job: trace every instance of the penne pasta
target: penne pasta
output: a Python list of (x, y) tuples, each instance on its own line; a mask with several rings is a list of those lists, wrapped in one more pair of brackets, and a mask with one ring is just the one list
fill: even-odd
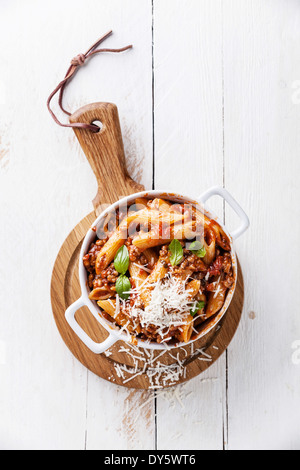
[(227, 294), (234, 281), (230, 241), (221, 226), (191, 204), (175, 203), (166, 199), (157, 197), (151, 201), (146, 198), (137, 198), (131, 206), (122, 206), (115, 215), (109, 213), (103, 223), (104, 237), (95, 240), (82, 260), (87, 273), (87, 283), (90, 289), (89, 298), (97, 302), (103, 316), (116, 324), (131, 335), (134, 345), (138, 338), (152, 342), (187, 343), (191, 340), (193, 331), (197, 328), (201, 330), (202, 323), (214, 317), (224, 306)]
[(151, 227), (160, 224), (170, 225), (179, 222), (183, 220), (184, 216), (181, 214), (169, 211), (168, 212), (164, 211), (155, 210), (149, 209), (144, 209), (134, 213), (127, 217), (127, 223), (128, 225), (133, 222), (143, 224), (147, 224)]
[(148, 283), (155, 283), (160, 280), (164, 278), (168, 270), (166, 264), (163, 260), (161, 256), (155, 265), (154, 269), (148, 278)]
[(200, 287), (201, 284), (199, 280), (193, 280), (188, 283), (186, 288), (190, 293), (191, 298), (194, 298), (199, 293)]
[(97, 257), (95, 266), (96, 274), (100, 274), (102, 270), (106, 268), (113, 260), (117, 252), (124, 244), (126, 239), (124, 236), (124, 227), (119, 226), (114, 232), (107, 242), (103, 247), (99, 253)]
[(174, 239), (181, 240), (190, 240), (194, 238), (198, 235), (196, 231), (196, 225), (191, 221), (187, 223), (182, 225), (170, 226), (166, 229), (161, 231), (159, 227), (149, 232), (142, 232), (137, 235), (133, 240), (133, 244), (142, 252), (148, 248), (152, 248), (163, 245), (168, 244)]
[(193, 329), (193, 324), (194, 320), (192, 316), (190, 314), (186, 319), (186, 324), (181, 326), (180, 329), (176, 334), (176, 339), (177, 339), (181, 342), (188, 343), (192, 335)]
[(216, 292), (217, 293), (211, 292), (209, 295), (207, 306), (205, 312), (204, 320), (206, 320), (216, 314), (222, 307), (224, 303), (226, 294), (227, 288), (222, 285), (221, 284)]
[(226, 251), (230, 251), (230, 241), (228, 237), (225, 233), (221, 226), (214, 221), (210, 221), (209, 227), (213, 230), (217, 244), (223, 249)]
[(89, 294), (89, 298), (92, 300), (98, 301), (101, 300), (106, 300), (114, 296), (115, 294), (115, 292), (107, 289), (108, 288), (103, 287), (101, 288), (97, 288), (93, 289), (91, 293)]
[(141, 330), (140, 325), (138, 325), (127, 317), (126, 315), (120, 312), (121, 313), (116, 313), (116, 302), (105, 300), (101, 301), (97, 301), (99, 307), (103, 310), (111, 317), (115, 320), (118, 325), (125, 328), (130, 333), (138, 332), (138, 335)]
[(115, 318), (116, 308), (116, 301), (114, 300), (99, 300), (97, 303), (99, 307), (103, 310), (110, 316), (113, 318)]
[(157, 261), (158, 261), (159, 257), (155, 250), (151, 248), (149, 248), (145, 250), (144, 249), (143, 253), (146, 258), (147, 258), (148, 264), (150, 264), (150, 266), (154, 266)]
[(147, 278), (147, 283), (141, 288), (140, 295), (140, 296), (146, 308), (149, 304), (151, 300), (151, 294), (153, 287), (153, 285), (164, 278), (167, 272), (167, 268), (165, 264), (161, 258), (160, 258), (156, 264), (152, 272)]
[(146, 208), (149, 202), (150, 201), (146, 198), (136, 198), (135, 203), (137, 206), (141, 205), (139, 206), (144, 206), (144, 208)]
[(152, 209), (166, 212), (169, 211), (172, 206), (172, 203), (169, 201), (163, 199), (157, 198), (153, 200), (149, 206)]
[(129, 271), (130, 275), (133, 279), (136, 286), (138, 287), (142, 285), (149, 276), (148, 276), (147, 272), (140, 267), (139, 266), (139, 265), (133, 262), (130, 262), (129, 265)]
[(157, 247), (165, 244), (170, 243), (171, 239), (164, 239), (160, 238), (156, 235), (156, 231), (151, 231), (153, 232), (145, 233), (147, 232), (142, 232), (137, 236), (133, 239), (133, 245), (137, 247), (141, 252), (145, 252), (147, 250), (151, 248)]
[(212, 263), (215, 258), (216, 250), (216, 244), (214, 239), (212, 240), (211, 241), (209, 245), (205, 240), (203, 240), (203, 244), (205, 248), (206, 253), (203, 259), (204, 263), (208, 266)]

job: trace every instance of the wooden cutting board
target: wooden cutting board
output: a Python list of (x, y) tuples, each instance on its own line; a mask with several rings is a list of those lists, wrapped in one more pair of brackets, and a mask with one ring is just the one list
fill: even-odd
[[(240, 265), (238, 265), (238, 276), (235, 294), (227, 312), (219, 324), (206, 335), (191, 345), (167, 351), (163, 354), (159, 351), (150, 352), (141, 348), (133, 347), (122, 341), (117, 342), (104, 354), (96, 355), (85, 346), (69, 326), (65, 319), (65, 310), (81, 296), (78, 272), (79, 256), (82, 242), (87, 232), (103, 209), (125, 196), (144, 190), (142, 186), (133, 181), (128, 174), (126, 169), (124, 149), (117, 107), (109, 103), (95, 103), (82, 108), (71, 116), (70, 122), (81, 122), (90, 123), (101, 121), (101, 132), (93, 133), (88, 130), (75, 128), (74, 132), (94, 172), (98, 185), (98, 192), (93, 202), (94, 210), (81, 221), (72, 231), (64, 242), (58, 254), (53, 270), (51, 284), (51, 299), (54, 318), (62, 339), (75, 357), (86, 367), (100, 377), (117, 384), (132, 388), (146, 389), (167, 387), (187, 381), (204, 371), (226, 350), (237, 329), (242, 312), (244, 296), (243, 279)], [(95, 342), (102, 342), (109, 334), (96, 320), (86, 306), (76, 313), (76, 320)]]

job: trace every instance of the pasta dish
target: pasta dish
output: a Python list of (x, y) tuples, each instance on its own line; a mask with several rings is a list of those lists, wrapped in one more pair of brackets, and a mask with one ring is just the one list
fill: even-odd
[(228, 292), (234, 284), (234, 278), (230, 240), (220, 225), (203, 213), (192, 203), (180, 203), (159, 198), (154, 199), (138, 198), (133, 204), (118, 208), (116, 212), (108, 214), (96, 231), (95, 239), (82, 261), (87, 272), (87, 281), (90, 291), (89, 298), (97, 303), (101, 310), (101, 315), (129, 334), (133, 344), (137, 344), (137, 339), (166, 344), (187, 343), (197, 335), (199, 326), (212, 319), (223, 307)]

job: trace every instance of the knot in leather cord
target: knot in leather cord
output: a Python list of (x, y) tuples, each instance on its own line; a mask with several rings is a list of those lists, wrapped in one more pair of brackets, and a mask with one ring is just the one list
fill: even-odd
[(71, 60), (71, 65), (76, 66), (80, 66), (84, 65), (84, 64), (86, 60), (86, 58), (84, 54), (79, 54)]
[(79, 123), (65, 124), (60, 122), (54, 113), (51, 109), (50, 104), (52, 99), (58, 91), (59, 93), (59, 98), (58, 102), (61, 110), (67, 115), (71, 116), (71, 113), (65, 110), (62, 103), (64, 90), (68, 82), (72, 77), (75, 73), (77, 69), (83, 65), (89, 58), (96, 54), (104, 52), (120, 53), (132, 48), (134, 46), (130, 45), (119, 49), (96, 49), (100, 44), (112, 34), (112, 31), (110, 31), (93, 44), (85, 54), (79, 54), (71, 60), (71, 64), (67, 72), (65, 77), (58, 85), (55, 89), (50, 95), (47, 101), (47, 107), (52, 117), (57, 124), (63, 127), (79, 128), (83, 129), (87, 129), (93, 132), (97, 132), (101, 129), (99, 127), (93, 124), (83, 123)]

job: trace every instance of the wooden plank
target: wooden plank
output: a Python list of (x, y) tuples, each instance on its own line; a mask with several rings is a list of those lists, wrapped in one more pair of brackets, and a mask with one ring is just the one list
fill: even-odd
[[(72, 112), (89, 102), (112, 101), (118, 105), (130, 176), (148, 188), (152, 187), (152, 5), (150, 0), (90, 0), (87, 8), (78, 0), (53, 1), (48, 4), (34, 0), (10, 2), (3, 0), (1, 4), (0, 33), (2, 67), (0, 81), (0, 201), (1, 207), (0, 244), (0, 305), (5, 316), (0, 333), (0, 444), (1, 448), (40, 449), (111, 449), (258, 448), (299, 449), (299, 366), (295, 352), (300, 336), (298, 314), (299, 207), (298, 159), (300, 106), (299, 93), (299, 2), (295, 0), (181, 0), (154, 0), (154, 59), (155, 187), (162, 189), (172, 189), (196, 196), (212, 185), (224, 183), (250, 215), (252, 230), (236, 244), (247, 287), (243, 321), (229, 350), (228, 375), (225, 355), (201, 376), (182, 386), (158, 394), (156, 406), (153, 393), (128, 390), (103, 381), (86, 370), (70, 353), (61, 340), (52, 317), (49, 292), (51, 274), (56, 255), (64, 239), (77, 223), (90, 212), (97, 188), (95, 177), (72, 132), (55, 126), (46, 110), (45, 99), (65, 74), (70, 59), (111, 28), (116, 32), (106, 44), (112, 48), (134, 43), (134, 50), (119, 56), (105, 55), (95, 58), (80, 70), (66, 92), (65, 106)], [(226, 223), (235, 227), (237, 221), (231, 211), (226, 209)], [(222, 216), (222, 201), (213, 202), (212, 207)], [(13, 296), (8, 292), (17, 284), (18, 294)], [(157, 434), (155, 428), (155, 405), (157, 409)], [(133, 414), (138, 407), (142, 417)]]
[[(171, 190), (196, 197), (211, 186), (223, 184), (223, 99), (222, 76), (222, 12), (221, 1), (175, 0), (154, 1), (154, 65), (155, 181), (155, 188)], [(222, 449), (224, 429), (226, 425), (226, 400), (225, 355), (223, 355), (213, 367), (181, 388), (158, 395), (157, 436), (158, 449)], [(222, 218), (222, 202), (213, 200), (212, 205)]]
[(88, 402), (91, 406), (88, 407), (86, 428), (87, 449), (92, 450), (102, 449), (109, 450), (134, 450), (136, 449), (143, 450), (155, 449), (155, 423), (154, 416), (155, 412), (154, 395), (152, 391), (129, 390), (124, 387), (117, 386), (103, 380), (90, 373), (88, 380)]
[[(46, 4), (33, 0), (26, 1), (7, 2), (0, 14), (1, 61), (6, 72), (1, 75), (1, 95), (0, 106), (2, 118), (0, 126), (1, 147), (1, 220), (0, 243), (8, 249), (0, 252), (0, 277), (10, 286), (15, 285), (16, 275), (15, 262), (19, 259), (17, 270), (20, 281), (17, 296), (7, 295), (7, 289), (1, 289), (1, 304), (8, 320), (1, 330), (0, 340), (5, 343), (5, 364), (0, 365), (1, 383), (6, 385), (1, 388), (0, 413), (3, 418), (0, 425), (0, 443), (7, 448), (27, 448), (74, 449), (115, 447), (133, 448), (136, 443), (128, 438), (128, 428), (123, 424), (132, 402), (136, 407), (144, 397), (95, 379), (70, 353), (61, 340), (52, 318), (49, 291), (51, 273), (56, 255), (64, 239), (76, 224), (92, 210), (92, 201), (97, 191), (96, 179), (71, 130), (59, 128), (52, 120), (46, 108), (46, 98), (64, 76), (71, 58), (89, 47), (94, 41), (108, 30), (113, 29), (115, 33), (106, 43), (106, 47), (121, 47), (133, 42), (134, 50), (117, 56), (104, 54), (92, 59), (76, 75), (66, 92), (65, 106), (72, 112), (89, 102), (110, 101), (118, 105), (129, 172), (134, 179), (151, 188), (152, 179), (152, 106), (151, 3), (146, 0), (119, 0), (90, 1), (87, 9), (78, 0), (56, 1)], [(154, 439), (154, 413), (150, 402), (146, 415), (135, 426), (142, 447), (150, 446)], [(9, 247), (17, 237), (18, 242), (12, 251)], [(147, 435), (140, 431), (146, 425)], [(124, 411), (124, 402), (130, 405)], [(66, 117), (58, 113), (61, 120)]]
[[(229, 421), (229, 449), (299, 449), (299, 400), (300, 386), (299, 365), (292, 362), (293, 342), (300, 338), (298, 297), (299, 273), (299, 203), (300, 191), (298, 181), (300, 167), (299, 160), (300, 137), (299, 132), (300, 107), (297, 98), (297, 81), (300, 75), (299, 50), (300, 13), (299, 2), (293, 0), (257, 1), (242, 1), (234, 0), (226, 3), (224, 11), (224, 68), (225, 104), (225, 183), (227, 188), (232, 191), (247, 211), (253, 227), (237, 244), (238, 251), (245, 278), (245, 309), (241, 326), (229, 351), (228, 405)], [(230, 212), (226, 210), (226, 221), (233, 225), (237, 222)]]

